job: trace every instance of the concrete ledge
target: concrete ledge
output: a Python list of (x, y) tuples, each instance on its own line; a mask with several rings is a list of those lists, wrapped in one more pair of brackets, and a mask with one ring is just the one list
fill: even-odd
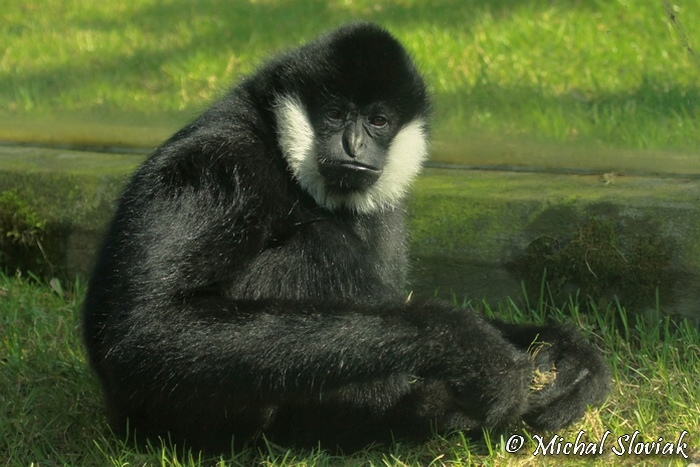
[[(700, 182), (692, 179), (624, 176), (580, 175), (478, 171), (442, 170), (432, 169), (420, 178), (410, 204), (412, 237), (412, 254), (416, 258), (414, 275), (423, 293), (438, 287), (445, 292), (490, 300), (521, 296), (523, 280), (538, 294), (543, 270), (531, 267), (544, 264), (554, 270), (553, 287), (562, 294), (575, 293), (580, 286), (596, 300), (619, 298), (640, 308), (654, 306), (658, 287), (661, 304), (667, 309), (689, 317), (700, 318)], [(622, 269), (617, 276), (608, 271), (610, 263), (618, 263)], [(571, 245), (585, 248), (577, 255)]]
[[(633, 282), (645, 289), (658, 287), (662, 305), (667, 309), (695, 319), (700, 318), (700, 182), (696, 179), (625, 176), (575, 175), (473, 170), (428, 169), (416, 184), (409, 206), (413, 266), (412, 277), (416, 293), (433, 295), (436, 290), (462, 298), (495, 300), (521, 295), (522, 283), (539, 284), (542, 274), (539, 261), (556, 273), (552, 280), (557, 292), (571, 293), (581, 286), (606, 299), (621, 295), (639, 307), (653, 306), (639, 297), (654, 297), (655, 290), (637, 290)], [(52, 225), (59, 236), (60, 262), (57, 266), (70, 276), (87, 274), (104, 226), (108, 223), (123, 183), (145, 156), (140, 154), (116, 154), (0, 145), (0, 193), (13, 188)], [(606, 276), (611, 264), (618, 264), (618, 276)]]
[(144, 155), (100, 153), (55, 149), (9, 146), (0, 146), (0, 192), (13, 189), (37, 211), (40, 218), (46, 219), (55, 235), (59, 237), (55, 243), (58, 247), (56, 270), (71, 277), (87, 274), (91, 267), (93, 256), (105, 227), (110, 220), (119, 194), (128, 176), (144, 158)]

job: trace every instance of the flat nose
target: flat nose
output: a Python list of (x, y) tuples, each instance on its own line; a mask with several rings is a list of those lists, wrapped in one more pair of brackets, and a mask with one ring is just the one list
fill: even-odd
[(361, 124), (357, 122), (351, 122), (346, 128), (343, 135), (343, 149), (347, 155), (354, 159), (357, 158), (360, 154), (364, 145), (364, 132)]

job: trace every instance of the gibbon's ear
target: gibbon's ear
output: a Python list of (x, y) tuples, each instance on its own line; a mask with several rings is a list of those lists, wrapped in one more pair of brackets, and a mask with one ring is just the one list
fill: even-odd
[(361, 213), (394, 209), (406, 195), (409, 187), (420, 171), (429, 151), (427, 124), (422, 116), (416, 117), (403, 126), (393, 138), (387, 151), (384, 169), (378, 181), (366, 190), (360, 192), (338, 193), (328, 189), (318, 167), (318, 156), (315, 145), (315, 133), (306, 109), (297, 95), (279, 95), (275, 100), (274, 111), (277, 123), (278, 143), (293, 175), (303, 189), (311, 195), (319, 205), (331, 210), (343, 207)]

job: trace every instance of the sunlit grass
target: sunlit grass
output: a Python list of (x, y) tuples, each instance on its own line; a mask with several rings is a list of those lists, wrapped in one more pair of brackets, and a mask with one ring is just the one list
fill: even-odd
[[(697, 382), (700, 366), (700, 332), (688, 321), (675, 322), (658, 313), (644, 316), (614, 305), (604, 309), (583, 310), (593, 306), (573, 300), (555, 306), (545, 297), (537, 303), (519, 304), (511, 300), (491, 306), (466, 302), (461, 306), (473, 306), (486, 314), (515, 322), (543, 322), (549, 320), (571, 323), (583, 332), (604, 351), (614, 377), (614, 391), (602, 407), (590, 410), (583, 420), (557, 434), (572, 443), (581, 430), (585, 431), (585, 441), (599, 441), (607, 430), (610, 434), (602, 456), (560, 456), (532, 457), (538, 446), (533, 433), (518, 427), (503, 433), (487, 432), (483, 440), (470, 440), (459, 434), (433, 438), (421, 444), (399, 443), (371, 448), (349, 456), (335, 456), (323, 451), (299, 452), (272, 445), (260, 450), (248, 449), (211, 459), (198, 452), (174, 449), (167, 443), (155, 443), (146, 449), (139, 451), (113, 437), (108, 430), (98, 385), (85, 360), (79, 335), (79, 308), (84, 288), (79, 284), (65, 292), (55, 282), (52, 287), (22, 278), (0, 276), (0, 456), (5, 465), (100, 465), (195, 466), (202, 465), (233, 466), (418, 465), (452, 466), (550, 465), (685, 465), (700, 461), (700, 386)], [(619, 436), (632, 433), (640, 431), (640, 440), (648, 442), (660, 438), (674, 443), (685, 429), (688, 459), (678, 456), (665, 457), (615, 456), (611, 450)], [(525, 444), (517, 453), (506, 452), (507, 442), (512, 435), (522, 435)], [(555, 434), (539, 433), (547, 441)]]
[(111, 2), (87, 2), (80, 0), (8, 0), (0, 12), (0, 33), (5, 48), (0, 55), (0, 117), (4, 123), (0, 138), (13, 138), (12, 121), (95, 118), (147, 125), (165, 124), (173, 129), (199, 112), (231, 83), (252, 70), (267, 54), (309, 39), (325, 29), (353, 19), (373, 20), (389, 28), (410, 48), (424, 72), (436, 99), (436, 136), (441, 139), (457, 140), (485, 130), (494, 134), (525, 135), (548, 141), (586, 141), (627, 148), (698, 149), (700, 61), (686, 49), (700, 46), (700, 36), (693, 26), (700, 23), (700, 2), (670, 2), (676, 24), (670, 22), (663, 1), (586, 1), (556, 2), (541, 0), (510, 2), (503, 0), (430, 2), (422, 0), (379, 2), (364, 0), (323, 2), (319, 0), (224, 2), (216, 0), (157, 2), (150, 0)]

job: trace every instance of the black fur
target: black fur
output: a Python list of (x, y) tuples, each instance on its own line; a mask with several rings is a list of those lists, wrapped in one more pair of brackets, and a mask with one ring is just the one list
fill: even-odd
[[(401, 196), (379, 194), (372, 204), (343, 203), (353, 195), (362, 200), (376, 176), (336, 180), (328, 185), (331, 201), (302, 187), (280, 142), (280, 98), (297, 97), (316, 133), (313, 150), (318, 164), (327, 163), (337, 111), (325, 111), (328, 102), (338, 103), (358, 120), (349, 126), (371, 139), (380, 180), (393, 174), (387, 157), (403, 157), (395, 146), (406, 126), (416, 122), (420, 131), (429, 108), (423, 81), (403, 49), (387, 32), (368, 24), (349, 25), (275, 59), (157, 149), (137, 171), (126, 188), (96, 264), (85, 303), (84, 334), (91, 363), (103, 384), (111, 424), (119, 433), (129, 427), (142, 437), (169, 436), (195, 446), (218, 449), (264, 434), (278, 443), (352, 447), (396, 437), (425, 437), (432, 430), (471, 430), (500, 426), (521, 418), (539, 430), (559, 429), (582, 416), (587, 404), (599, 402), (608, 391), (609, 377), (598, 351), (570, 329), (553, 326), (527, 327), (488, 322), (476, 313), (436, 301), (405, 301), (406, 247)], [(546, 370), (556, 367), (556, 380), (538, 392), (529, 389), (535, 367)], [(527, 351), (535, 339), (549, 343), (533, 359)], [(380, 117), (370, 129), (363, 118), (379, 113), (388, 118), (388, 127)], [(364, 174), (366, 168), (349, 162), (349, 174)]]

